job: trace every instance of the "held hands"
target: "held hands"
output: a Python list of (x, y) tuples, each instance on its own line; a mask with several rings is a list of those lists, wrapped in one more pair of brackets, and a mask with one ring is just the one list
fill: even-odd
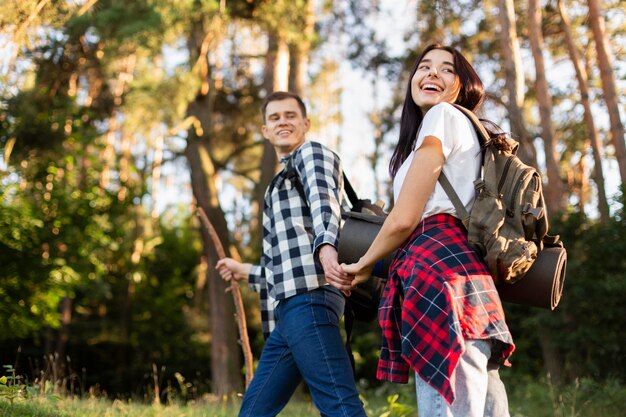
[(336, 248), (329, 244), (325, 244), (319, 248), (319, 260), (324, 270), (326, 281), (333, 286), (341, 291), (348, 296), (352, 287), (351, 283), (352, 279), (341, 267), (338, 262), (338, 256)]
[(349, 264), (341, 264), (342, 269), (350, 276), (351, 280), (351, 287), (353, 288), (360, 283), (364, 282), (368, 280), (372, 274), (375, 265), (366, 265), (361, 259), (357, 263)]

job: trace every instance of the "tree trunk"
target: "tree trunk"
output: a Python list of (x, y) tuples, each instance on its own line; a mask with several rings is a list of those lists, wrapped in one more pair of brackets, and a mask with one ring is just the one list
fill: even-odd
[[(69, 338), (69, 326), (71, 322), (72, 313), (72, 301), (70, 297), (66, 295), (61, 301), (60, 308), (61, 321), (57, 336), (56, 348), (54, 353), (55, 359), (56, 376), (57, 380), (55, 382), (61, 385), (67, 375), (67, 362), (66, 358), (67, 354), (67, 345)], [(55, 387), (55, 390), (59, 389), (62, 394), (64, 391), (65, 386)]]
[[(125, 200), (129, 193), (129, 188), (133, 182), (131, 176), (131, 168), (132, 150), (134, 138), (126, 132), (121, 132), (121, 143), (119, 159), (119, 189), (117, 195), (117, 199), (121, 202)], [(132, 188), (130, 192), (132, 194)]]
[(290, 46), (290, 63), (289, 67), (292, 69), (289, 73), (289, 85), (288, 90), (302, 97), (305, 102), (307, 101), (306, 86), (306, 70), (307, 72), (309, 58), (307, 54), (303, 52), (304, 46), (298, 45)]
[(106, 147), (102, 154), (103, 164), (103, 168), (101, 173), (100, 182), (101, 187), (106, 188), (110, 180), (110, 173), (111, 167), (115, 166), (115, 145), (116, 135), (118, 135), (120, 127), (118, 121), (119, 113), (118, 109), (123, 104), (123, 94), (127, 91), (128, 85), (133, 79), (133, 74), (136, 64), (136, 55), (132, 54), (120, 60), (115, 64), (119, 67), (117, 78), (112, 83), (112, 96), (115, 107), (108, 121), (108, 128), (106, 136)]
[(557, 385), (561, 384), (563, 380), (563, 361), (560, 353), (554, 344), (551, 331), (539, 323), (538, 329), (539, 341), (545, 369), (549, 377), (551, 382)]
[(597, 59), (600, 72), (604, 97), (609, 115), (611, 136), (617, 159), (622, 184), (626, 184), (626, 147), (624, 126), (620, 117), (616, 83), (613, 67), (613, 58), (609, 42), (605, 28), (605, 21), (602, 0), (588, 0), (589, 14), (589, 22), (592, 30), (597, 53)]
[(155, 227), (158, 226), (159, 216), (157, 204), (159, 199), (159, 194), (161, 175), (161, 170), (163, 158), (164, 136), (160, 134), (155, 138), (154, 148), (151, 178), (151, 215)]
[(289, 88), (290, 58), (289, 46), (286, 41), (279, 37), (277, 44), (276, 58), (274, 64), (274, 68), (273, 91), (287, 91)]
[[(207, 232), (201, 229), (203, 245), (203, 253), (208, 265), (207, 276), (209, 295), (209, 311), (211, 330), (211, 359), (212, 393), (219, 395), (227, 395), (242, 387), (240, 351), (237, 341), (237, 336), (234, 317), (235, 312), (231, 297), (226, 292), (228, 285), (217, 274), (214, 267), (218, 259), (211, 239)], [(219, 204), (215, 182), (215, 173), (213, 164), (210, 158), (206, 141), (190, 132), (185, 152), (191, 169), (191, 180), (194, 197), (197, 205), (203, 208), (211, 220), (225, 247), (229, 246), (228, 232), (224, 214)]]
[(609, 207), (605, 189), (605, 182), (602, 165), (603, 151), (602, 144), (599, 139), (589, 99), (589, 92), (588, 77), (586, 69), (580, 55), (579, 50), (575, 43), (575, 39), (573, 33), (565, 6), (561, 0), (558, 0), (558, 7), (561, 20), (561, 24), (565, 37), (569, 55), (574, 67), (581, 95), (581, 100), (584, 110), (584, 118), (587, 129), (588, 139), (585, 144), (585, 149), (581, 150), (584, 156), (587, 148), (591, 147), (594, 161), (594, 167), (592, 177), (596, 185), (598, 196), (598, 208), (601, 222), (606, 224), (610, 219)]
[[(209, 51), (219, 49), (219, 37), (221, 33), (221, 21), (219, 16), (214, 16), (211, 33), (202, 21), (194, 22), (188, 43), (191, 59), (196, 59), (200, 70), (201, 86), (196, 98), (188, 105), (187, 114), (199, 121), (202, 130), (197, 130), (195, 126), (188, 130), (187, 146), (185, 152), (190, 168), (192, 191), (197, 205), (202, 207), (213, 223), (217, 232), (225, 247), (229, 247), (229, 238), (226, 220), (218, 198), (215, 167), (209, 153), (209, 149), (215, 109), (216, 85), (211, 73), (211, 68), (208, 56)], [(241, 361), (240, 349), (237, 342), (237, 333), (232, 298), (225, 293), (228, 286), (216, 273), (214, 266), (217, 261), (217, 256), (210, 238), (206, 232), (201, 229), (204, 256), (208, 265), (207, 274), (210, 307), (209, 318), (211, 329), (211, 362), (212, 392), (218, 395), (227, 395), (242, 388)]]
[[(268, 48), (265, 59), (264, 78), (264, 88), (268, 95), (274, 91), (286, 90), (289, 83), (289, 49), (285, 41), (280, 39), (278, 34), (272, 31), (268, 35)], [(256, 221), (252, 226), (251, 237), (252, 244), (261, 247), (261, 240), (263, 205), (265, 191), (276, 173), (278, 163), (275, 150), (269, 142), (265, 139), (261, 161), (259, 182), (256, 184), (254, 192), (253, 214)]]
[(376, 174), (378, 165), (383, 148), (383, 140), (382, 127), (383, 115), (377, 104), (379, 102), (378, 97), (379, 66), (376, 66), (374, 76), (371, 83), (373, 94), (373, 108), (369, 116), (370, 121), (374, 130), (373, 134), (374, 144), (374, 150), (368, 157), (372, 173), (374, 173), (374, 183), (375, 197), (379, 196), (378, 190), (381, 190), (381, 185), (378, 177)]
[(305, 16), (305, 25), (302, 39), (293, 46), (291, 53), (291, 60), (289, 80), (289, 90), (299, 95), (306, 100), (308, 95), (307, 86), (308, 78), (307, 74), (312, 41), (315, 33), (315, 5), (313, 0), (307, 0), (306, 7), (304, 10)]
[(135, 299), (136, 288), (133, 274), (138, 270), (138, 266), (142, 258), (144, 250), (144, 243), (146, 235), (145, 228), (145, 221), (143, 215), (143, 209), (140, 207), (134, 207), (135, 215), (135, 226), (132, 234), (133, 240), (133, 247), (130, 256), (129, 269), (123, 278), (125, 281), (125, 286), (119, 313), (119, 334), (120, 336), (116, 363), (117, 367), (116, 372), (116, 381), (117, 391), (124, 391), (128, 389), (127, 372), (129, 361), (129, 353), (132, 347), (130, 342), (133, 306)]
[(121, 301), (119, 317), (119, 342), (117, 347), (117, 351), (115, 377), (115, 382), (116, 392), (123, 392), (128, 389), (127, 370), (128, 368), (130, 344), (130, 331), (132, 308), (135, 292), (135, 284), (132, 277), (126, 277), (126, 283)]
[(513, 0), (500, 0), (500, 9), (499, 16), (501, 27), (501, 51), (506, 77), (506, 84), (508, 92), (508, 101), (507, 106), (511, 125), (511, 129), (515, 137), (519, 140), (520, 144), (519, 156), (525, 163), (537, 167), (536, 153), (532, 142), (532, 138), (525, 125), (524, 118), (524, 88), (525, 84), (519, 44), (515, 23), (515, 14)]
[(539, 0), (529, 0), (528, 15), (528, 29), (530, 44), (535, 66), (535, 92), (539, 106), (540, 123), (542, 132), (541, 136), (543, 140), (548, 182), (544, 189), (547, 205), (552, 212), (563, 213), (565, 206), (565, 200), (564, 185), (562, 181), (561, 171), (556, 153), (556, 147), (555, 130), (552, 121), (552, 99), (545, 74), (545, 67), (543, 54), (544, 44), (541, 21), (542, 17), (541, 6)]

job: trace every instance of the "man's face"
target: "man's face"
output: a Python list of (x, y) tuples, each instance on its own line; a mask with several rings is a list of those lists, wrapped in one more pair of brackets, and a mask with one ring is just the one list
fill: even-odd
[(310, 120), (304, 117), (300, 108), (296, 100), (292, 98), (288, 98), (283, 100), (272, 101), (267, 104), (266, 110), (265, 123), (262, 127), (263, 136), (273, 145), (279, 157), (287, 156), (300, 146), (305, 140), (305, 135), (310, 126)]

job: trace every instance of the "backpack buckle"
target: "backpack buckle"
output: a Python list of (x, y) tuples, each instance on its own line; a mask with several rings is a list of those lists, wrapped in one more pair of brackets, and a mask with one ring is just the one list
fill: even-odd
[(485, 187), (485, 181), (481, 178), (479, 176), (479, 178), (475, 180), (473, 184), (477, 195), (481, 194)]

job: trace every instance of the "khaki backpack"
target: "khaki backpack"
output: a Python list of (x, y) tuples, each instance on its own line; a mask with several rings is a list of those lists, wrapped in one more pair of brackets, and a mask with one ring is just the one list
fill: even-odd
[[(496, 284), (501, 283), (513, 283), (522, 278), (530, 268), (544, 244), (561, 245), (558, 236), (548, 236), (548, 220), (542, 190), (542, 181), (539, 172), (534, 168), (523, 163), (516, 155), (519, 145), (515, 140), (507, 138), (511, 151), (501, 151), (493, 145), (486, 146), (483, 151), (482, 175), (474, 182), (477, 197), (469, 214), (442, 171), (439, 181), (454, 205), (457, 212), (468, 230), (468, 240), (478, 253), (484, 258)], [(483, 125), (473, 112), (460, 106), (454, 105), (470, 119), (479, 137), (481, 144), (489, 143), (490, 136)]]

